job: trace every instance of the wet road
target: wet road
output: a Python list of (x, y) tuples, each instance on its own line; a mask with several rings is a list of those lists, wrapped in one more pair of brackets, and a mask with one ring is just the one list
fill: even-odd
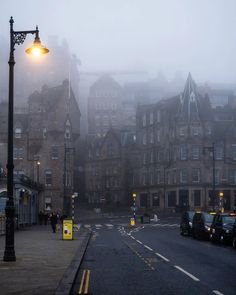
[(182, 237), (179, 233), (178, 220), (172, 219), (161, 220), (156, 224), (134, 227), (124, 226), (125, 222), (121, 220), (104, 220), (90, 224), (90, 229), (93, 233), (92, 237), (79, 272), (72, 294), (168, 294), (227, 294), (231, 295), (235, 294), (236, 286), (235, 276), (236, 272), (236, 251), (230, 247), (220, 246), (214, 245), (206, 241), (200, 241), (187, 237)]

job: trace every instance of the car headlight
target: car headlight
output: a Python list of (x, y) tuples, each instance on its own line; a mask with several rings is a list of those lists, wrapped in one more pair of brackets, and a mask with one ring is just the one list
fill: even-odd
[(229, 232), (230, 234), (230, 230), (228, 229), (224, 231), (228, 234)]
[(210, 227), (209, 226), (205, 226), (205, 229), (208, 231), (210, 231)]

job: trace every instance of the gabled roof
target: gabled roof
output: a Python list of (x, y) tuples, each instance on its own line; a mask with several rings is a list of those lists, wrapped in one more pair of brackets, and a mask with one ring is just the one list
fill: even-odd
[(179, 107), (177, 117), (178, 120), (188, 124), (195, 123), (199, 122), (207, 118), (209, 119), (209, 116), (211, 116), (211, 109), (209, 97), (205, 96), (206, 97), (202, 97), (197, 90), (197, 86), (192, 78), (190, 73), (189, 73), (185, 86), (183, 93), (180, 95), (179, 100)]
[(110, 87), (120, 90), (122, 89), (120, 84), (114, 80), (111, 76), (107, 75), (104, 75), (98, 79), (90, 88), (90, 92), (96, 91), (94, 90), (97, 89), (101, 89), (112, 88)]

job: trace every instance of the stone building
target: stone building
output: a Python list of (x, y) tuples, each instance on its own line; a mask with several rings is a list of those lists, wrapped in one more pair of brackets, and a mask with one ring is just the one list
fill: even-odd
[[(43, 191), (41, 189), (38, 209), (44, 211), (63, 211), (68, 214), (70, 207), (71, 196), (74, 191), (74, 164), (75, 146), (79, 137), (80, 129), (80, 111), (76, 100), (68, 81), (64, 81), (61, 85), (52, 88), (44, 87), (41, 92), (36, 91), (28, 98), (28, 108), (27, 112), (19, 113), (15, 113), (14, 122), (14, 174), (20, 176), (25, 175), (34, 181), (43, 185)], [(6, 143), (7, 129), (3, 133), (1, 128), (1, 151), (0, 156), (6, 154)], [(6, 121), (6, 115), (1, 114), (2, 123)], [(6, 159), (2, 166), (6, 165)]]
[(129, 152), (134, 144), (134, 132), (121, 130), (110, 128), (104, 138), (94, 137), (87, 138), (87, 156), (85, 166), (86, 192), (88, 203), (100, 204), (99, 203), (112, 206), (127, 205), (129, 204), (129, 185), (127, 176)]
[[(137, 146), (139, 157), (139, 161), (131, 173), (133, 181), (133, 189), (136, 193), (138, 206), (145, 208), (167, 209), (190, 208), (201, 208), (208, 209), (219, 206), (223, 202), (225, 209), (236, 209), (236, 192), (235, 188), (236, 180), (236, 164), (235, 160), (236, 148), (236, 130), (235, 126), (236, 110), (226, 106), (221, 108), (213, 109), (208, 96), (201, 96), (198, 92), (196, 85), (189, 74), (183, 93), (178, 96), (164, 100), (152, 105), (140, 106), (137, 111)], [(218, 199), (221, 191), (224, 195), (223, 200)]]
[(127, 98), (124, 94), (124, 90), (110, 75), (104, 75), (99, 79), (90, 87), (90, 91), (88, 99), (88, 134), (101, 137), (105, 136), (110, 127), (116, 128), (120, 128), (135, 125), (135, 103)]

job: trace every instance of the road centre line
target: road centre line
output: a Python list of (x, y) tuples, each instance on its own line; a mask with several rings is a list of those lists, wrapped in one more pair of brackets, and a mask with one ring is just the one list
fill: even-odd
[(144, 244), (140, 241), (138, 240), (137, 240), (135, 241), (137, 242), (142, 245)]
[(213, 293), (219, 295), (224, 295), (224, 294), (217, 290), (213, 290)]
[(188, 276), (195, 281), (201, 281), (199, 279), (188, 272), (186, 271), (182, 268), (176, 265), (174, 267), (176, 268), (187, 275)]
[(144, 247), (151, 251), (152, 251), (154, 250), (146, 245), (144, 245)]
[(158, 253), (155, 253), (155, 254), (167, 262), (171, 261), (162, 255)]

